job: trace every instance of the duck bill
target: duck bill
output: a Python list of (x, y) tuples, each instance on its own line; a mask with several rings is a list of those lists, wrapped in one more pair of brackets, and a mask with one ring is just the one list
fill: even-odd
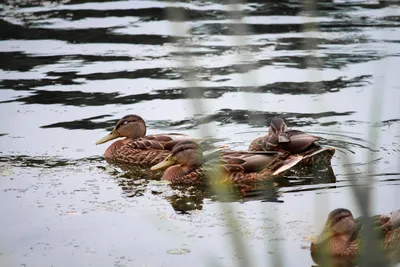
[(116, 130), (117, 129), (113, 129), (112, 132), (107, 135), (96, 142), (96, 145), (98, 145), (109, 141), (117, 138), (120, 137), (120, 136)]
[(159, 163), (151, 167), (150, 170), (158, 170), (163, 168), (168, 167), (172, 165), (176, 164), (176, 160), (171, 156), (168, 156), (166, 159)]

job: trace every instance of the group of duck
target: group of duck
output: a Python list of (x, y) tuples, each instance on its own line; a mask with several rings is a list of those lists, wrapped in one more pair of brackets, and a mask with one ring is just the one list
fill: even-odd
[[(121, 137), (125, 138), (116, 141), (109, 146), (104, 154), (105, 159), (110, 162), (130, 164), (153, 171), (158, 170), (163, 170), (161, 179), (177, 185), (193, 185), (223, 183), (236, 184), (250, 184), (260, 182), (273, 181), (290, 171), (307, 168), (314, 169), (319, 166), (330, 166), (331, 160), (335, 152), (334, 148), (321, 146), (318, 142), (319, 138), (301, 131), (289, 129), (282, 118), (276, 117), (271, 120), (267, 134), (252, 141), (247, 150), (237, 151), (229, 149), (225, 145), (205, 151), (202, 150), (202, 143), (205, 139), (177, 133), (146, 135), (147, 129), (145, 121), (139, 115), (128, 115), (121, 118), (110, 133), (95, 143), (101, 144)], [(312, 253), (325, 252), (332, 256), (354, 257), (358, 254), (363, 233), (363, 229), (359, 219), (355, 219), (350, 211), (345, 209), (336, 209), (330, 213), (322, 232), (311, 246)], [(383, 247), (392, 250), (400, 250), (400, 210), (393, 212), (391, 216), (374, 216), (375, 225), (382, 235), (380, 235)]]
[[(139, 115), (127, 115), (120, 119), (110, 134), (109, 134), (95, 143), (100, 144), (121, 137), (126, 139), (119, 140), (110, 145), (104, 153), (105, 160), (112, 162), (134, 164), (143, 168), (148, 168), (152, 170), (165, 169), (162, 176), (162, 180), (167, 180), (174, 184), (196, 185), (208, 182), (218, 183), (248, 184), (272, 180), (295, 168), (320, 165), (330, 165), (330, 160), (335, 152), (335, 148), (321, 147), (318, 143), (318, 137), (296, 130), (289, 130), (281, 117), (272, 118), (267, 135), (256, 139), (251, 143), (247, 151), (233, 151), (224, 146), (202, 152), (201, 143), (206, 139), (179, 134), (164, 134), (146, 135), (146, 123)], [(216, 179), (207, 180), (207, 174), (214, 170), (215, 175), (211, 175)]]

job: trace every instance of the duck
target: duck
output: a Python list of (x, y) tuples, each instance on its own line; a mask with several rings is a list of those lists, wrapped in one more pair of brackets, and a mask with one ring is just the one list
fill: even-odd
[[(318, 256), (328, 255), (328, 257), (337, 258), (354, 259), (360, 254), (360, 247), (363, 241), (365, 234), (361, 218), (354, 218), (350, 210), (342, 208), (338, 208), (330, 212), (327, 219), (324, 227), (321, 233), (312, 244), (311, 242), (310, 250), (314, 261), (318, 261)], [(378, 230), (378, 235), (382, 249), (394, 255), (400, 255), (400, 209), (398, 210), (392, 211), (390, 215), (376, 215), (372, 217), (373, 223), (375, 230)]]
[(249, 151), (283, 151), (292, 154), (313, 153), (318, 151), (318, 156), (309, 158), (313, 160), (309, 162), (304, 161), (305, 164), (330, 164), (331, 159), (335, 153), (335, 149), (331, 147), (323, 147), (318, 143), (319, 137), (308, 134), (298, 130), (288, 129), (288, 128), (284, 120), (280, 117), (273, 117), (271, 120), (268, 132), (266, 136), (259, 137), (252, 141), (249, 147)]
[(275, 117), (271, 119), (271, 120), (268, 132), (266, 136), (256, 138), (250, 145), (249, 148), (250, 151), (264, 151), (283, 150), (295, 154), (301, 153), (306, 151), (316, 146), (319, 147), (318, 141), (319, 139), (318, 137), (308, 134), (298, 130), (289, 130), (284, 120), (280, 117)]
[(96, 142), (96, 146), (118, 138), (123, 138), (112, 143), (104, 152), (104, 158), (109, 162), (113, 162), (131, 164), (137, 164), (141, 166), (151, 166), (160, 162), (165, 158), (177, 143), (184, 140), (190, 140), (200, 142), (204, 139), (189, 136), (184, 134), (173, 133), (163, 134), (146, 135), (147, 129), (144, 119), (138, 115), (132, 114), (123, 117), (118, 121), (111, 132)]
[(164, 169), (161, 180), (168, 180), (171, 184), (188, 185), (198, 185), (206, 183), (207, 174), (210, 178), (207, 182), (214, 184), (250, 184), (259, 182), (272, 181), (287, 170), (291, 168), (307, 156), (292, 156), (288, 153), (276, 151), (238, 151), (228, 150), (223, 147), (215, 149), (205, 154), (197, 143), (190, 141), (181, 141), (175, 146), (164, 160), (150, 168), (152, 171)]

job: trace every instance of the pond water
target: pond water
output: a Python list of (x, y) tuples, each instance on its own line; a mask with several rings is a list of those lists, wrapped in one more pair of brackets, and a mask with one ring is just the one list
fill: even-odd
[[(78, 1), (6, 1), (1, 4), (0, 60), (0, 214), (0, 266), (240, 266), (278, 266), (275, 261), (280, 259), (282, 266), (313, 266), (309, 251), (309, 238), (320, 231), (327, 215), (333, 208), (344, 207), (360, 215), (349, 180), (368, 181), (372, 194), (373, 213), (386, 213), (399, 208), (400, 178), (400, 108), (399, 104), (400, 26), (399, 6), (389, 2), (319, 1), (316, 17), (308, 17), (302, 5), (295, 1), (252, 1), (238, 6), (226, 5), (224, 1)], [(176, 132), (197, 135), (206, 133), (235, 149), (246, 149), (252, 140), (266, 132), (268, 119), (276, 115), (284, 117), (290, 127), (322, 136), (322, 144), (337, 147), (332, 163), (337, 183), (300, 185), (280, 188), (275, 200), (252, 199), (220, 203), (211, 198), (138, 179), (127, 178), (123, 170), (104, 162), (102, 155), (107, 145), (96, 146), (95, 142), (109, 131), (119, 118), (128, 114), (140, 114), (148, 124), (148, 133)], [(183, 69), (185, 51), (190, 57), (191, 70)], [(236, 218), (241, 228), (236, 228), (230, 217)], [(197, 81), (186, 79), (195, 74)]]

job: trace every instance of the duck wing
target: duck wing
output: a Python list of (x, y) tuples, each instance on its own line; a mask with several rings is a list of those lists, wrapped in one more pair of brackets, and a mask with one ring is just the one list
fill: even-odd
[(138, 139), (131, 142), (132, 145), (138, 148), (145, 149), (159, 149), (171, 151), (170, 150), (177, 144), (182, 141), (191, 141), (198, 142), (204, 139), (201, 138), (188, 136), (188, 135), (173, 133), (169, 133), (167, 134), (161, 134), (149, 135)]
[(384, 231), (391, 231), (400, 228), (400, 210), (394, 210), (396, 211), (392, 211), (390, 215), (377, 215), (373, 217), (374, 222), (374, 226), (378, 227)]
[(311, 146), (316, 145), (316, 140), (317, 142), (319, 138), (315, 136), (308, 134), (298, 130), (289, 130), (284, 133), (290, 140), (289, 142), (281, 142), (278, 144), (278, 148), (281, 149), (285, 150), (293, 154), (301, 153), (304, 152), (310, 148)]
[(280, 152), (274, 151), (228, 151), (223, 153), (222, 160), (223, 165), (231, 172), (236, 172), (237, 169), (244, 173), (249, 173), (258, 172), (270, 166), (281, 154)]
[(306, 151), (315, 146), (320, 147), (317, 142), (319, 139), (318, 137), (308, 134), (298, 130), (288, 130), (282, 133), (269, 135), (255, 139), (250, 145), (249, 148), (250, 151), (268, 151), (283, 150), (295, 154), (301, 153)]
[[(394, 231), (400, 231), (400, 210), (394, 210), (396, 211), (392, 211), (390, 215), (376, 215), (371, 217), (373, 223), (373, 227), (377, 230), (379, 230), (382, 235), (384, 236), (388, 233)], [(358, 217), (356, 220), (358, 230), (362, 231), (364, 230), (363, 223), (363, 217)]]

